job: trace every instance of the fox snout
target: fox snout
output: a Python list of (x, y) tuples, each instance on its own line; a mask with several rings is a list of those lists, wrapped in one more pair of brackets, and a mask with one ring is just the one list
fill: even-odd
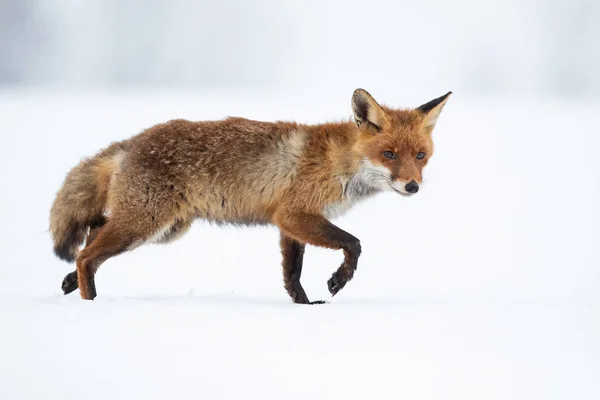
[(419, 191), (419, 183), (413, 179), (408, 182), (397, 180), (392, 183), (392, 188), (398, 193), (404, 196), (411, 196)]

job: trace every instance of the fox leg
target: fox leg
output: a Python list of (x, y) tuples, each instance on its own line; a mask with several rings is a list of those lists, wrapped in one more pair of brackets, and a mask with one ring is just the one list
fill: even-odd
[[(68, 274), (67, 274), (63, 280), (61, 287), (65, 295), (72, 292), (78, 288), (78, 276), (76, 270)], [(106, 222), (106, 219), (103, 217), (99, 217), (95, 222), (91, 224), (89, 233), (86, 239), (86, 248), (92, 243)]]
[(302, 213), (281, 213), (276, 216), (275, 221), (280, 228), (282, 233), (302, 243), (308, 243), (317, 246), (335, 249), (342, 249), (344, 252), (344, 261), (338, 269), (328, 281), (328, 288), (332, 296), (338, 293), (353, 276), (361, 251), (360, 241), (354, 236), (334, 225), (321, 215)]
[(303, 262), (303, 257), (305, 249), (305, 244), (299, 242), (281, 233), (280, 244), (283, 259), (282, 261), (284, 284), (284, 286), (289, 295), (295, 303), (302, 304), (320, 304), (325, 303), (322, 301), (316, 301), (310, 302), (300, 282)]
[(153, 224), (144, 224), (144, 221), (132, 221), (114, 216), (107, 223), (98, 233), (91, 243), (80, 253), (77, 259), (77, 270), (78, 284), (82, 299), (94, 299), (97, 294), (94, 280), (94, 276), (101, 264), (110, 258), (132, 249), (142, 244), (154, 233), (160, 229)]

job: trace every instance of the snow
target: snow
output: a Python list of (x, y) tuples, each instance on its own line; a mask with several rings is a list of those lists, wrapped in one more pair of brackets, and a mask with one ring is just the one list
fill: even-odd
[[(60, 293), (61, 278), (74, 267), (53, 257), (47, 226), (49, 206), (68, 169), (110, 142), (133, 135), (149, 125), (172, 118), (211, 119), (232, 115), (268, 120), (292, 119), (310, 123), (349, 117), (351, 88), (346, 92), (316, 99), (308, 93), (286, 94), (144, 92), (0, 91), (0, 183), (0, 244), (0, 399), (60, 398), (115, 399), (211, 398), (368, 399), (600, 399), (600, 258), (597, 247), (600, 237), (599, 137), (596, 131), (598, 104), (532, 99), (471, 98), (455, 93), (440, 117), (435, 133), (436, 152), (425, 172), (426, 183), (416, 196), (408, 199), (389, 193), (367, 200), (334, 222), (362, 240), (363, 252), (355, 278), (334, 299), (328, 296), (326, 281), (342, 260), (342, 253), (308, 247), (302, 282), (311, 300), (328, 299), (328, 305), (294, 306), (282, 287), (278, 234), (274, 228), (225, 229), (198, 222), (182, 240), (170, 245), (149, 245), (106, 262), (97, 275), (98, 298), (92, 303)], [(423, 97), (380, 95), (373, 89), (372, 94), (386, 105), (416, 106), (445, 92), (423, 93)]]

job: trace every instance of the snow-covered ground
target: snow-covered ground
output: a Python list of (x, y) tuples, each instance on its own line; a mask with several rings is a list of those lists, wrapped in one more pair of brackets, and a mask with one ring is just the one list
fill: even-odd
[[(474, 98), (456, 92), (442, 114), (435, 132), (436, 153), (426, 170), (427, 184), (410, 200), (386, 193), (359, 205), (336, 223), (362, 240), (363, 252), (355, 278), (326, 306), (293, 305), (282, 287), (277, 231), (273, 228), (231, 229), (198, 223), (186, 237), (169, 246), (149, 245), (106, 262), (96, 277), (99, 296), (93, 303), (60, 294), (61, 278), (74, 267), (53, 257), (47, 226), (49, 206), (68, 169), (111, 141), (128, 137), (148, 126), (171, 118), (214, 119), (232, 115), (264, 120), (291, 119), (313, 123), (349, 116), (351, 88), (332, 97), (271, 93), (255, 97), (247, 93), (181, 94), (162, 92), (0, 92), (0, 395), (0, 399), (163, 399), (167, 398), (352, 399), (600, 399), (600, 166), (597, 104)], [(308, 247), (302, 283), (311, 299), (329, 299), (326, 281), (342, 260), (342, 253)], [(419, 98), (367, 88), (381, 103), (414, 107), (443, 93), (425, 93)]]

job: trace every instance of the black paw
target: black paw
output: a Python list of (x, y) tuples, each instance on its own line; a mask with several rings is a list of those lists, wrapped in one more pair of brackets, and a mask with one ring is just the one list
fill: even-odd
[(340, 274), (340, 271), (336, 271), (328, 281), (328, 289), (332, 296), (334, 296), (345, 286), (348, 281), (348, 279)]
[(299, 304), (309, 304), (310, 302), (303, 288), (298, 279), (285, 283), (285, 287), (289, 295), (294, 303)]
[(63, 280), (61, 287), (65, 295), (66, 295), (72, 292), (78, 288), (78, 279), (77, 272), (75, 271), (66, 275), (64, 279)]
[(309, 304), (310, 302), (304, 291), (300, 292), (294, 292), (290, 293), (290, 296), (295, 304)]
[(309, 300), (304, 290), (298, 282), (298, 283), (288, 290), (288, 292), (294, 303), (299, 304), (306, 304), (310, 305), (317, 304), (324, 304), (327, 302), (322, 300), (314, 301), (309, 301)]

